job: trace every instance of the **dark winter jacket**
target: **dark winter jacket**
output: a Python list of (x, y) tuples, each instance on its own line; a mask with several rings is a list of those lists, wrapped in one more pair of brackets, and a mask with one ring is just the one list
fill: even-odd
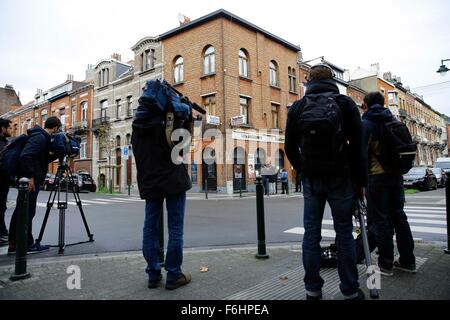
[(37, 125), (35, 127), (28, 130), (27, 131), (29, 138), (25, 145), (19, 158), (19, 172), (18, 176), (30, 178), (34, 178), (36, 183), (42, 184), (46, 176), (48, 169), (48, 164), (55, 159), (49, 154), (50, 150), (50, 144), (51, 136), (43, 129)]
[(166, 141), (165, 128), (163, 117), (156, 116), (149, 119), (133, 120), (133, 129), (131, 141), (135, 158), (137, 170), (137, 178), (140, 195), (143, 199), (159, 198), (184, 192), (191, 188), (191, 183), (187, 168), (184, 164), (177, 165), (172, 162), (171, 155), (171, 149)]
[[(359, 186), (367, 186), (367, 180), (364, 152), (361, 135), (362, 131), (361, 126), (361, 119), (358, 108), (354, 102), (350, 97), (339, 94), (339, 90), (334, 80), (317, 80), (315, 81), (310, 81), (307, 86), (306, 94), (333, 93), (337, 95), (335, 99), (342, 111), (344, 135), (348, 143), (344, 153), (345, 159), (342, 159), (343, 165), (348, 166), (353, 181)], [(295, 169), (300, 172), (302, 167), (301, 160), (301, 153), (299, 149), (300, 139), (298, 124), (299, 116), (307, 99), (303, 98), (294, 103), (289, 110), (287, 121), (285, 139), (285, 149), (287, 157)], [(343, 172), (336, 172), (336, 175), (342, 175), (344, 170), (340, 170)]]
[(377, 104), (369, 107), (368, 111), (364, 114), (362, 118), (363, 134), (363, 142), (367, 151), (366, 153), (368, 156), (368, 171), (369, 175), (373, 175), (385, 173), (382, 167), (374, 155), (379, 155), (380, 153), (381, 132), (380, 127), (380, 123), (390, 121), (393, 119), (393, 116), (389, 109)]
[(5, 136), (4, 138), (4, 136), (0, 134), (0, 152), (4, 149), (8, 141), (7, 140)]

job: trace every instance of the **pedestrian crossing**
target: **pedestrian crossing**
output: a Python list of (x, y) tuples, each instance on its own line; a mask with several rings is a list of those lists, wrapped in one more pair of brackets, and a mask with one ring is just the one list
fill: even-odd
[[(112, 198), (107, 197), (103, 198), (97, 198), (86, 200), (81, 198), (82, 207), (86, 207), (94, 205), (109, 205), (126, 204), (144, 202), (146, 201), (136, 197), (121, 197), (123, 198), (116, 197)], [(67, 202), (68, 206), (77, 206), (76, 200), (69, 198)], [(38, 201), (36, 205), (41, 208), (47, 208), (47, 202), (42, 202)], [(10, 199), (8, 201), (8, 207), (15, 207), (17, 201)], [(58, 205), (57, 199), (56, 198), (53, 204), (52, 209), (57, 209)]]
[[(405, 206), (404, 210), (407, 216), (414, 239), (415, 240), (422, 240), (425, 238), (440, 236), (444, 239), (447, 234), (446, 208), (441, 206), (426, 207), (420, 206)], [(336, 235), (333, 226), (333, 219), (324, 219), (322, 222), (322, 238), (329, 239), (334, 239)], [(304, 235), (305, 231), (304, 227), (296, 227), (284, 231), (284, 233), (302, 235)], [(356, 237), (355, 233), (352, 234)]]

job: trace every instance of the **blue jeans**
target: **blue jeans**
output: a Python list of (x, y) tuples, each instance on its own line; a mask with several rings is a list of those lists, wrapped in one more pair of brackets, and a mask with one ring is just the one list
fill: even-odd
[(399, 260), (402, 265), (410, 265), (415, 264), (415, 257), (413, 253), (414, 247), (414, 242), (409, 224), (405, 213), (403, 209), (405, 199), (403, 185), (403, 178), (401, 175), (395, 176), (383, 174), (369, 176), (368, 193), (368, 223), (371, 225), (374, 232), (379, 254), (379, 258), (378, 262), (379, 266), (388, 269), (393, 268), (394, 250), (393, 236), (395, 231), (398, 249), (400, 256)]
[(305, 177), (303, 181), (304, 195), (304, 224), (305, 232), (302, 245), (303, 253), (303, 263), (305, 271), (305, 278), (304, 276), (305, 287), (308, 292), (316, 293), (320, 292), (323, 286), (324, 282), (320, 275), (321, 247), (320, 248), (322, 222), (326, 200), (328, 201), (332, 212), (334, 227), (336, 234), (336, 241), (338, 260), (338, 273), (341, 281), (340, 288), (344, 296), (351, 296), (357, 293), (359, 287), (358, 278), (358, 273), (356, 265), (356, 257), (355, 242), (352, 234), (353, 230), (352, 215), (352, 205), (354, 197), (354, 190), (350, 178), (346, 177), (323, 177), (311, 179)]
[[(165, 263), (165, 268), (167, 272), (167, 282), (173, 282), (181, 277), (181, 268), (183, 257), (183, 235), (184, 219), (186, 199), (186, 192), (166, 197), (166, 206), (168, 214), (168, 242)], [(145, 219), (143, 233), (143, 254), (148, 264), (146, 271), (150, 280), (157, 280), (161, 273), (161, 267), (159, 261), (159, 224), (164, 198), (155, 198), (146, 200), (145, 213)]]

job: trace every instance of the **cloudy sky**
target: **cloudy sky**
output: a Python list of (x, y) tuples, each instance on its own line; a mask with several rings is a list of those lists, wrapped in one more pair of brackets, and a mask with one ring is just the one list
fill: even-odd
[[(146, 36), (156, 36), (178, 26), (178, 14), (182, 13), (193, 20), (221, 8), (225, 9), (246, 20), (302, 48), (305, 60), (321, 56), (341, 67), (353, 71), (359, 66), (369, 70), (372, 63), (380, 62), (381, 72), (389, 71), (402, 78), (403, 83), (424, 96), (425, 100), (437, 110), (450, 116), (450, 73), (443, 77), (436, 73), (442, 59), (450, 58), (450, 0), (388, 0), (366, 1), (343, 0), (337, 1), (315, 0), (311, 1), (297, 0), (245, 0), (210, 0), (206, 1), (172, 0), (168, 1), (114, 0), (80, 0), (74, 1), (52, 0), (0, 0), (0, 87), (10, 83), (19, 91), (22, 103), (32, 100), (37, 88), (45, 90), (65, 81), (67, 74), (73, 74), (76, 80), (84, 80), (86, 67), (116, 52), (122, 55), (122, 61), (133, 59), (131, 48), (137, 41)], [(450, 69), (450, 61), (446, 64)]]

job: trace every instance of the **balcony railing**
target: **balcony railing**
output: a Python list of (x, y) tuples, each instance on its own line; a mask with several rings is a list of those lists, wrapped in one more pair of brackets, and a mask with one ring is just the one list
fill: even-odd
[(110, 118), (108, 117), (102, 117), (94, 119), (93, 118), (92, 125), (92, 129), (95, 130), (99, 128), (101, 126), (110, 122)]

